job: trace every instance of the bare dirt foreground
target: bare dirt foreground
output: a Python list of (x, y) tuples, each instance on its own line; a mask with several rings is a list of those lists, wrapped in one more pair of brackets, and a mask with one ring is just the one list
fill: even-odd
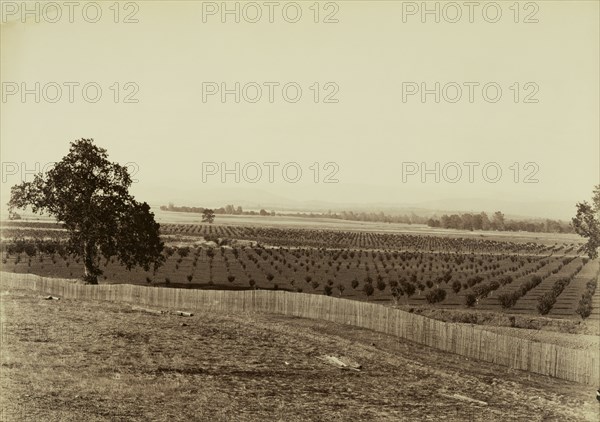
[[(2, 317), (0, 383), (0, 420), (53, 421), (310, 421), (384, 420), (401, 421), (439, 420), (466, 421), (522, 420), (531, 421), (597, 421), (600, 414), (594, 388), (469, 360), (359, 328), (296, 318), (254, 314), (234, 315), (199, 313), (191, 317), (156, 315), (135, 311), (128, 305), (103, 302), (67, 300), (44, 300), (41, 294), (30, 290), (1, 290)], [(348, 356), (363, 366), (360, 372), (339, 369), (320, 360), (323, 355)]]

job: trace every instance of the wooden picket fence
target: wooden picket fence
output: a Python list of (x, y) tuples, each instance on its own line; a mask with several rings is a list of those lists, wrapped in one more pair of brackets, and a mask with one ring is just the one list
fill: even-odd
[(492, 332), (477, 326), (439, 321), (386, 306), (320, 295), (261, 290), (229, 291), (165, 288), (124, 284), (108, 284), (93, 286), (78, 284), (72, 280), (41, 277), (33, 274), (21, 274), (0, 272), (0, 282), (3, 288), (27, 288), (66, 298), (77, 299), (120, 301), (134, 304), (193, 311), (252, 312), (270, 313), (329, 321), (361, 327), (392, 335), (421, 344), (470, 358), (589, 385), (597, 385), (600, 381), (600, 351), (577, 350), (547, 343), (542, 343)]

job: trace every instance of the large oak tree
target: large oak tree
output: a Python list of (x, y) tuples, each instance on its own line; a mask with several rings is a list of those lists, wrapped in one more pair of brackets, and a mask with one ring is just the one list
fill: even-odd
[(126, 167), (109, 161), (106, 150), (95, 145), (93, 139), (81, 139), (71, 143), (69, 153), (45, 174), (37, 174), (32, 182), (23, 182), (12, 187), (10, 200), (8, 204), (10, 211), (30, 206), (35, 213), (44, 213), (55, 217), (69, 233), (69, 249), (72, 254), (83, 257), (84, 269), (84, 280), (91, 284), (97, 284), (98, 276), (102, 274), (100, 267), (100, 258), (108, 259), (115, 257), (129, 270), (136, 266), (141, 266), (148, 272), (151, 266), (155, 270), (164, 262), (163, 247), (159, 234), (159, 226), (147, 203), (139, 203), (129, 193), (131, 178)]

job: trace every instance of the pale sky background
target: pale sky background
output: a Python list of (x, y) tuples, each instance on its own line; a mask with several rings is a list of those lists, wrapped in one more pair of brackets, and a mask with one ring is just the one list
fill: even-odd
[[(86, 103), (76, 87), (74, 104), (68, 103), (66, 87), (59, 103), (35, 102), (31, 94), (23, 104), (19, 95), (8, 96), (0, 105), (1, 160), (3, 164), (2, 207), (8, 200), (9, 187), (19, 182), (22, 176), (9, 174), (9, 163), (26, 163), (29, 168), (58, 160), (68, 152), (68, 142), (80, 138), (94, 138), (118, 163), (136, 162), (134, 193), (138, 199), (158, 206), (172, 200), (181, 205), (217, 206), (256, 199), (257, 203), (290, 207), (309, 201), (349, 204), (427, 205), (441, 209), (480, 210), (494, 207), (517, 214), (568, 218), (575, 202), (590, 199), (593, 185), (600, 183), (599, 82), (599, 1), (538, 1), (537, 23), (515, 23), (510, 1), (499, 1), (503, 13), (498, 23), (487, 23), (478, 8), (471, 24), (465, 14), (460, 23), (421, 23), (419, 14), (402, 21), (402, 1), (338, 1), (337, 23), (313, 23), (312, 1), (301, 3), (303, 15), (297, 24), (286, 23), (276, 8), (275, 23), (268, 23), (266, 7), (261, 22), (222, 23), (218, 14), (203, 24), (202, 1), (138, 1), (137, 23), (113, 23), (112, 2), (101, 2), (103, 17), (95, 24), (84, 22), (80, 8), (75, 10), (74, 23), (69, 23), (66, 7), (59, 23), (36, 22), (31, 16), (22, 24), (20, 11), (8, 17), (4, 1), (1, 29), (1, 82), (27, 85), (72, 82), (101, 84), (103, 96), (97, 104)], [(261, 183), (222, 183), (216, 175), (203, 184), (201, 162), (249, 163), (253, 161), (298, 162), (304, 171), (300, 183), (286, 183), (278, 171), (275, 183), (268, 183), (266, 172)], [(202, 82), (248, 83), (297, 82), (303, 89), (302, 99), (296, 104), (285, 103), (278, 88), (273, 105), (266, 100), (266, 87), (260, 103), (221, 103), (217, 95), (202, 103)], [(474, 104), (466, 100), (466, 87), (461, 102), (422, 103), (417, 95), (402, 103), (402, 82), (478, 83), (497, 82), (504, 91), (499, 103), (486, 103), (477, 88)], [(421, 181), (415, 175), (402, 182), (402, 162), (425, 162), (432, 168), (435, 162), (497, 162), (504, 171), (499, 183), (484, 182), (479, 169), (472, 184), (468, 180), (466, 169), (459, 183)], [(315, 82), (338, 84), (337, 104), (314, 104), (309, 87)], [(139, 87), (137, 104), (114, 103), (110, 85), (134, 81)], [(539, 87), (537, 104), (514, 103), (510, 85), (534, 81)], [(522, 165), (534, 161), (539, 167), (536, 184), (515, 183), (509, 166), (516, 161)], [(336, 184), (314, 183), (310, 164), (334, 162), (339, 166)], [(121, 20), (132, 9), (121, 10)], [(521, 10), (521, 21), (531, 10)]]

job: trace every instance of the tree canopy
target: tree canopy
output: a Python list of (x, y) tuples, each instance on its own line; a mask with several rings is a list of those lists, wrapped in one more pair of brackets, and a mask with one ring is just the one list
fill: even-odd
[(44, 213), (55, 217), (69, 233), (69, 249), (72, 254), (83, 257), (84, 265), (84, 280), (92, 284), (97, 284), (97, 277), (103, 273), (99, 267), (100, 257), (107, 259), (115, 257), (129, 270), (136, 266), (142, 266), (147, 272), (152, 266), (155, 271), (164, 261), (162, 253), (163, 245), (159, 233), (160, 225), (156, 222), (148, 204), (137, 202), (129, 192), (132, 181), (126, 166), (110, 162), (106, 150), (95, 145), (93, 139), (83, 139), (72, 142), (68, 154), (45, 174), (36, 174), (32, 182), (23, 182), (12, 187), (8, 210), (21, 209), (30, 206), (35, 213)]
[(593, 192), (592, 203), (590, 204), (585, 201), (577, 204), (577, 211), (576, 215), (572, 220), (572, 224), (576, 233), (588, 239), (588, 240), (584, 248), (591, 259), (598, 257), (598, 249), (600, 246), (600, 185), (597, 184)]
[(213, 210), (211, 209), (204, 209), (203, 213), (202, 214), (202, 222), (207, 222), (211, 224), (212, 224), (215, 218), (215, 214)]

